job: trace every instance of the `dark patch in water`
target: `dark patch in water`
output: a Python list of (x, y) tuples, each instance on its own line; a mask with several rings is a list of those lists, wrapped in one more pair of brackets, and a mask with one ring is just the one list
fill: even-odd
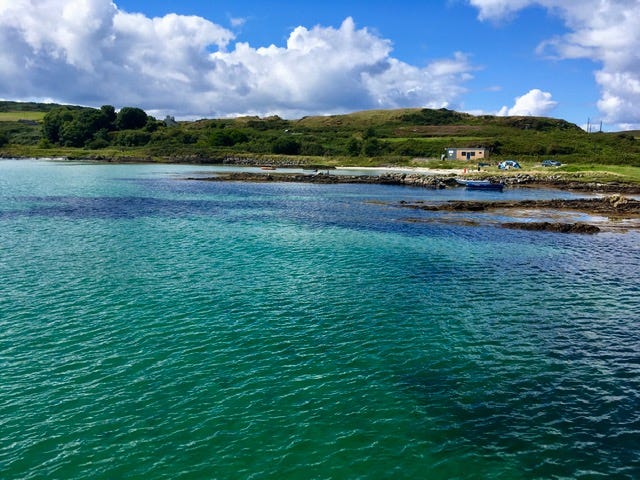
[(551, 364), (535, 372), (522, 371), (520, 376), (514, 371), (480, 369), (468, 361), (436, 362), (417, 373), (405, 376), (401, 384), (417, 399), (425, 415), (432, 420), (420, 424), (425, 430), (417, 433), (436, 443), (449, 443), (441, 452), (444, 460), (452, 449), (480, 449), (488, 456), (516, 458), (527, 477), (541, 478), (558, 477), (576, 478), (581, 470), (619, 478), (637, 478), (640, 473), (640, 447), (632, 447), (640, 429), (640, 401), (637, 379), (622, 373), (605, 378), (589, 370), (588, 364), (576, 365), (576, 372), (567, 362)]

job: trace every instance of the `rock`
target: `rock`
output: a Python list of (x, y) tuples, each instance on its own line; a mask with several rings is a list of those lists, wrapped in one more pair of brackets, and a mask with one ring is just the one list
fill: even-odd
[(599, 227), (592, 225), (579, 222), (573, 223), (547, 222), (507, 222), (500, 225), (504, 228), (517, 229), (532, 231), (543, 231), (563, 233), (595, 234), (601, 231)]

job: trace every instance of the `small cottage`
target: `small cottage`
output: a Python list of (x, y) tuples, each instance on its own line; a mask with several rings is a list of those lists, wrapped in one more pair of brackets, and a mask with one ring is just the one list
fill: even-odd
[(451, 160), (475, 160), (484, 159), (488, 158), (489, 153), (486, 148), (459, 148), (446, 148), (444, 158)]

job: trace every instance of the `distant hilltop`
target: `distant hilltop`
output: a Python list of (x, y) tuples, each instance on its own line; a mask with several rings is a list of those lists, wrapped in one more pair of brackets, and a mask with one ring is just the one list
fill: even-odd
[[(471, 126), (485, 124), (493, 124), (526, 129), (542, 130), (555, 128), (562, 129), (581, 129), (578, 126), (564, 120), (545, 117), (514, 116), (510, 117), (486, 115), (476, 116), (443, 108), (439, 109), (417, 108), (402, 108), (404, 109), (368, 110), (336, 115), (305, 116), (300, 119), (289, 120), (307, 126), (361, 127), (376, 126), (387, 124), (410, 124), (418, 126), (432, 126), (464, 125)], [(0, 101), (0, 112), (48, 112), (57, 108), (66, 108), (70, 110), (80, 110), (90, 108), (82, 106), (51, 103)], [(277, 116), (264, 117), (252, 116), (239, 116), (235, 120), (246, 123), (258, 120), (283, 120)], [(174, 118), (172, 115), (165, 118)]]
[[(512, 159), (526, 165), (528, 161), (540, 164), (543, 159), (561, 160), (563, 165), (593, 163), (640, 167), (640, 145), (637, 132), (603, 133), (588, 133), (573, 123), (549, 117), (473, 115), (446, 109), (411, 108), (388, 110), (368, 110), (339, 115), (309, 116), (298, 119), (284, 119), (277, 116), (262, 117), (208, 118), (192, 121), (176, 121), (169, 115), (160, 121), (134, 105), (117, 109), (110, 105), (94, 108), (71, 105), (1, 101), (0, 106), (0, 154), (7, 156), (58, 156), (111, 159), (142, 158), (147, 160), (170, 161), (181, 158), (213, 163), (235, 158), (253, 159), (256, 164), (267, 163), (285, 155), (287, 164), (340, 165), (403, 165), (430, 160), (445, 161), (446, 153), (459, 149), (467, 153), (466, 160), (481, 163)], [(469, 151), (482, 151), (483, 155), (468, 155)]]

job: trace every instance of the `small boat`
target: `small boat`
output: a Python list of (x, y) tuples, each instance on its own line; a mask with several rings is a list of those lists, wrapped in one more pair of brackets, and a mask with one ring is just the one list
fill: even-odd
[(263, 170), (276, 170), (276, 167), (272, 166), (261, 166), (260, 168)]
[(481, 190), (502, 191), (504, 187), (504, 183), (500, 182), (493, 182), (489, 180), (457, 180), (458, 183), (465, 186), (469, 190)]

